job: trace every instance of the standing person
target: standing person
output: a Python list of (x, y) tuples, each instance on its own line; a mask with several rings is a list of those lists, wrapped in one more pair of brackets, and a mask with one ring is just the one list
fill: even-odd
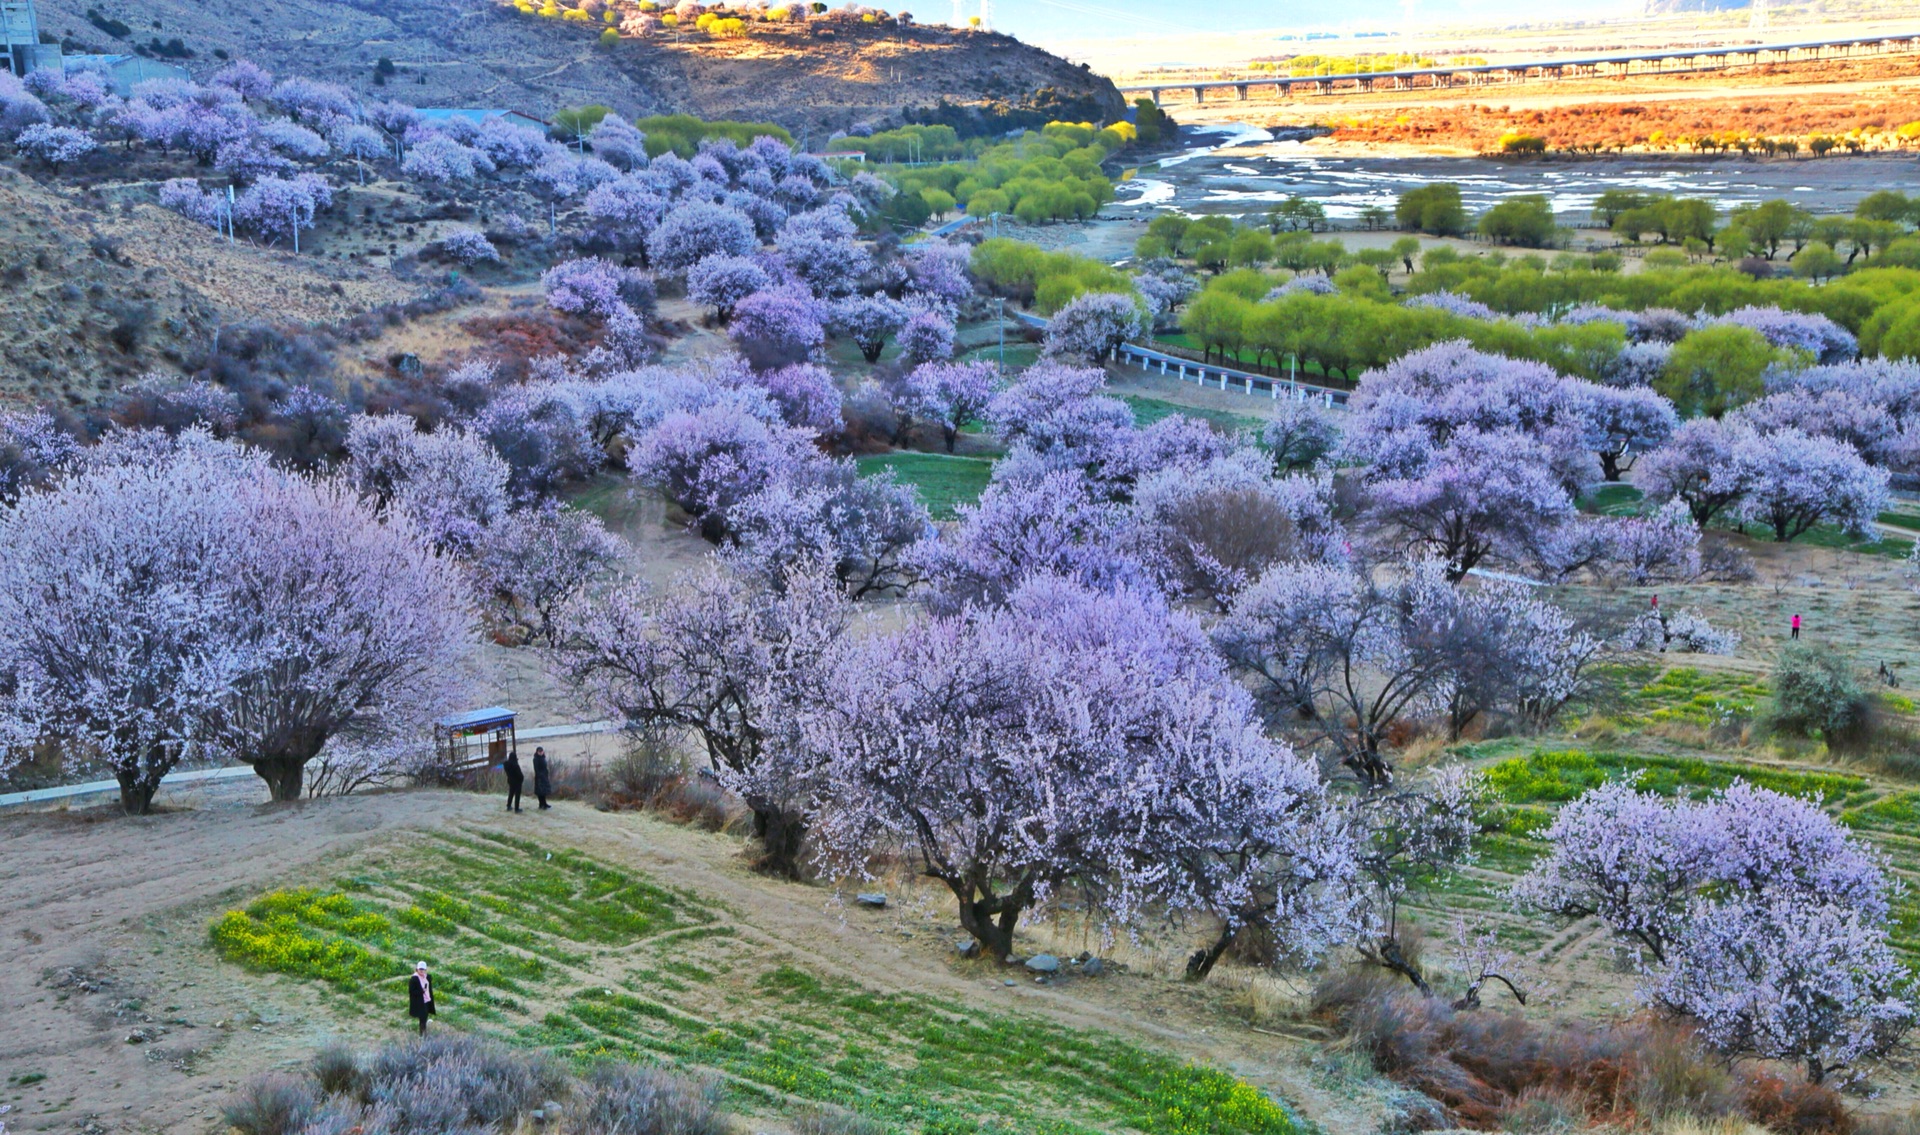
[(508, 792), (507, 811), (518, 813), (522, 810), (520, 804), (524, 782), (524, 775), (517, 758), (517, 751), (510, 751), (502, 766), (507, 780)]
[(413, 976), (409, 979), (409, 1015), (417, 1019), (419, 1024), (419, 1034), (424, 1036), (427, 1028), (428, 1019), (436, 1013), (428, 971), (427, 963), (423, 960), (417, 962)]
[(1801, 622), (1801, 616), (1797, 613), (1791, 617), (1791, 639), (1797, 640), (1800, 638)]
[(550, 806), (547, 799), (551, 791), (549, 763), (543, 747), (537, 746), (533, 758), (534, 790), (538, 803), (538, 810), (548, 810)]

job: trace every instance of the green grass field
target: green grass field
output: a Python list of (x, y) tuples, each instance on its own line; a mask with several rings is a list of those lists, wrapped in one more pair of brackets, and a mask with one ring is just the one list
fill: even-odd
[(1210, 422), (1217, 428), (1228, 432), (1251, 429), (1258, 430), (1264, 423), (1263, 418), (1220, 410), (1186, 406), (1146, 396), (1124, 395), (1121, 399), (1133, 410), (1136, 426), (1145, 427), (1172, 415), (1181, 414)]
[(440, 1023), (559, 1053), (581, 1064), (614, 1057), (718, 1073), (732, 1108), (759, 1113), (792, 1113), (811, 1103), (830, 1103), (860, 1112), (896, 1131), (941, 1135), (1084, 1135), (1130, 1129), (1148, 1135), (1287, 1135), (1299, 1129), (1285, 1109), (1242, 1081), (1115, 1036), (929, 996), (884, 992), (816, 972), (782, 950), (735, 936), (725, 913), (689, 894), (662, 887), (639, 873), (526, 841), (480, 833), (438, 838), (324, 887), (274, 892), (215, 920), (209, 933), (219, 954), (247, 968), (307, 979), (348, 1013), (388, 1010), (415, 956), (435, 960)]
[(954, 519), (956, 505), (975, 503), (989, 481), (993, 462), (981, 458), (914, 452), (895, 452), (858, 457), (855, 462), (861, 475), (873, 475), (891, 468), (902, 483), (912, 484), (936, 520)]

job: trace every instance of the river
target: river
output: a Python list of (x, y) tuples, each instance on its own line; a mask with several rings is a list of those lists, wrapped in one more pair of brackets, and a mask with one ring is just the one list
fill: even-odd
[(1593, 200), (1606, 189), (1631, 189), (1711, 199), (1721, 211), (1772, 198), (1784, 198), (1818, 213), (1849, 213), (1861, 198), (1879, 189), (1920, 186), (1920, 159), (1910, 154), (1757, 160), (1701, 155), (1633, 155), (1518, 161), (1466, 157), (1361, 155), (1323, 139), (1277, 141), (1262, 127), (1240, 124), (1182, 129), (1188, 148), (1116, 188), (1115, 210), (1170, 209), (1186, 213), (1258, 214), (1294, 193), (1322, 204), (1330, 221), (1352, 224), (1369, 205), (1391, 209), (1400, 191), (1439, 180), (1457, 183), (1470, 213), (1520, 194), (1545, 194), (1564, 223), (1586, 224)]

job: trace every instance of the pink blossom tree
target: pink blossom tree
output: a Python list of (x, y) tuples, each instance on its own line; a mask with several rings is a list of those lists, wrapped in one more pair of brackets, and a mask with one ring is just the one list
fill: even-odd
[(1797, 538), (1821, 522), (1837, 524), (1858, 539), (1871, 538), (1877, 516), (1888, 507), (1888, 471), (1869, 465), (1846, 443), (1789, 429), (1765, 434), (1746, 433), (1734, 446), (1734, 474), (1746, 490), (1733, 512), (1741, 521), (1763, 523), (1781, 543)]
[(1595, 386), (1590, 391), (1592, 410), (1592, 435), (1599, 443), (1596, 449), (1605, 481), (1618, 482), (1640, 456), (1663, 444), (1679, 425), (1677, 414), (1666, 398), (1646, 387), (1618, 388)]
[[(124, 812), (145, 814), (161, 781), (176, 765), (201, 753), (210, 723), (245, 663), (218, 624), (224, 614), (224, 578), (233, 571), (235, 534), (245, 512), (239, 497), (248, 490), (229, 465), (229, 453), (211, 460), (196, 448), (159, 462), (139, 461), (97, 468), (21, 499), (11, 511), (0, 512), (0, 532), (9, 553), (0, 559), (0, 614), (12, 629), (0, 654), (0, 733), (24, 742), (46, 737), (89, 756), (119, 782)], [(242, 463), (262, 476), (270, 475), (263, 460)], [(0, 766), (19, 750), (11, 745)]]
[(771, 425), (732, 402), (717, 402), (695, 410), (674, 410), (640, 438), (627, 455), (633, 475), (686, 512), (709, 540), (719, 541), (735, 529), (733, 510), (743, 501), (792, 473), (817, 455), (808, 432), (783, 425)]
[(332, 205), (332, 189), (319, 174), (303, 173), (294, 178), (262, 177), (239, 196), (233, 207), (233, 217), (237, 223), (249, 227), (274, 244), (283, 239), (290, 241), (294, 251), (299, 252), (299, 231), (314, 227), (316, 215)]
[(558, 663), (565, 677), (633, 727), (684, 729), (697, 738), (721, 783), (747, 801), (762, 850), (761, 869), (786, 878), (798, 878), (819, 757), (803, 734), (804, 722), (824, 706), (831, 672), (850, 621), (850, 606), (831, 577), (796, 569), (778, 591), (714, 566), (681, 578), (666, 592), (636, 581), (618, 588), (603, 601), (567, 608)]
[(24, 493), (44, 486), (76, 461), (80, 447), (74, 436), (59, 425), (51, 413), (38, 409), (23, 411), (0, 410), (0, 507), (9, 507), (18, 502)]
[(932, 362), (916, 367), (907, 377), (906, 390), (913, 414), (940, 424), (946, 451), (953, 454), (960, 431), (981, 418), (998, 385), (998, 371), (992, 364), (983, 362), (965, 363)]
[(651, 302), (654, 295), (652, 279), (643, 272), (619, 266), (598, 257), (587, 257), (563, 261), (542, 274), (542, 283), (548, 304), (556, 310), (605, 320)]
[(1409, 562), (1395, 579), (1378, 580), (1341, 563), (1295, 562), (1277, 564), (1238, 595), (1212, 637), (1227, 659), (1254, 680), (1270, 722), (1304, 724), (1368, 785), (1385, 786), (1394, 772), (1383, 751), (1389, 729), (1408, 714), (1441, 709), (1449, 691), (1453, 661), (1446, 638), (1461, 601), (1449, 585), (1449, 568), (1440, 560)]
[(556, 646), (556, 617), (563, 606), (577, 598), (612, 569), (627, 548), (594, 514), (577, 509), (543, 506), (515, 512), (492, 526), (477, 553), (477, 573), (486, 588), (510, 615), (527, 620), (534, 636)]
[(20, 152), (56, 170), (60, 167), (81, 159), (96, 149), (97, 144), (91, 135), (82, 130), (66, 126), (53, 126), (42, 122), (27, 127), (14, 137), (14, 144)]
[(728, 333), (755, 367), (766, 369), (805, 361), (825, 340), (826, 310), (810, 293), (796, 285), (777, 285), (752, 294), (736, 304)]
[(813, 364), (795, 364), (758, 375), (758, 381), (767, 391), (788, 424), (824, 434), (838, 431), (842, 424), (842, 396), (834, 376), (826, 368)]
[(1665, 1010), (1698, 1020), (1703, 1041), (1722, 1054), (1799, 1062), (1815, 1085), (1867, 1058), (1887, 1055), (1913, 1026), (1916, 1014), (1910, 972), (1889, 947), (1885, 925), (1865, 912), (1804, 895), (1778, 894), (1745, 902), (1702, 903), (1695, 911), (1667, 969), (1650, 989), (1650, 999)]
[(332, 740), (359, 741), (412, 729), (459, 704), (464, 667), (475, 645), (466, 581), (453, 562), (442, 557), (401, 517), (379, 518), (343, 483), (282, 477), (259, 479), (243, 498), (247, 505), (237, 561), (222, 588), (226, 613), (220, 624), (244, 662), (212, 720), (206, 742), (213, 753), (251, 765), (278, 802), (300, 797), (304, 769)]
[(1079, 359), (1096, 364), (1104, 363), (1120, 345), (1143, 334), (1143, 321), (1139, 305), (1133, 296), (1107, 292), (1095, 292), (1081, 295), (1070, 301), (1051, 317), (1046, 331), (1043, 350), (1050, 356)]
[(470, 556), (480, 548), (483, 534), (508, 512), (511, 468), (485, 441), (466, 430), (445, 426), (431, 433), (420, 433), (411, 418), (396, 414), (355, 416), (348, 425), (344, 477), (376, 510), (400, 512), (436, 549)]
[(1097, 495), (1086, 477), (1074, 469), (1062, 469), (1029, 479), (1003, 480), (990, 484), (975, 505), (960, 505), (958, 526), (937, 541), (929, 541), (919, 552), (920, 567), (933, 587), (932, 605), (944, 614), (973, 606), (999, 606), (1030, 577), (1059, 576), (1099, 590), (1146, 580), (1147, 574), (1126, 544), (1128, 516), (1122, 507)]
[(1649, 967), (1644, 995), (1656, 1005), (1699, 1022), (1704, 1040), (1726, 1054), (1802, 1061), (1814, 1083), (1869, 1056), (1882, 1054), (1912, 1026), (1914, 995), (1887, 943), (1891, 888), (1881, 858), (1832, 820), (1816, 803), (1738, 782), (1706, 802), (1665, 799), (1618, 782), (1595, 789), (1564, 807), (1545, 834), (1551, 849), (1513, 889), (1521, 908), (1571, 918), (1596, 916), (1649, 951), (1658, 967)]
[(729, 321), (735, 307), (748, 296), (769, 286), (773, 282), (758, 262), (749, 257), (723, 254), (715, 254), (702, 259), (687, 271), (687, 294), (689, 300), (712, 308), (716, 319), (723, 323)]
[[(1232, 863), (1222, 868), (1209, 853), (1244, 850), (1243, 836), (1316, 857), (1320, 850), (1296, 848), (1292, 813), (1311, 809), (1316, 780), (1258, 732), (1244, 694), (1218, 664), (1197, 625), (1134, 593), (1098, 594), (1058, 580), (1035, 580), (990, 614), (936, 620), (864, 642), (839, 668), (827, 712), (814, 719), (809, 740), (826, 760), (825, 797), (814, 828), (830, 868), (863, 875), (876, 852), (902, 853), (954, 893), (963, 927), (996, 959), (1008, 957), (1020, 918), (1072, 880), (1114, 920), (1130, 924), (1150, 905), (1174, 911), (1250, 906)], [(1182, 863), (1207, 858), (1217, 874), (1197, 880)]]
[(858, 346), (864, 359), (870, 364), (878, 362), (889, 338), (897, 334), (907, 323), (910, 313), (905, 305), (877, 292), (871, 296), (855, 296), (840, 300), (832, 306), (829, 326), (835, 335), (845, 335)]
[(1458, 580), (1491, 556), (1516, 557), (1573, 516), (1575, 507), (1564, 485), (1553, 476), (1550, 450), (1525, 435), (1511, 430), (1488, 433), (1467, 427), (1453, 434), (1445, 444), (1427, 452), (1406, 474), (1382, 476), (1369, 486), (1369, 499), (1378, 517), (1402, 531), (1410, 544), (1445, 561), (1450, 578)]
[(1685, 422), (1672, 434), (1667, 443), (1648, 455), (1643, 464), (1640, 482), (1649, 499), (1657, 502), (1678, 499), (1686, 505), (1696, 523), (1703, 526), (1739, 501), (1746, 487), (1733, 455), (1743, 431), (1736, 424), (1704, 418)]
[(967, 248), (950, 244), (942, 240), (926, 240), (908, 247), (904, 255), (908, 276), (907, 288), (911, 294), (933, 302), (957, 307), (972, 297), (974, 292), (969, 272), (971, 254)]
[(705, 258), (715, 255), (747, 256), (760, 247), (752, 221), (736, 210), (708, 203), (686, 202), (672, 209), (646, 237), (646, 247), (650, 264), (659, 270), (674, 273), (683, 272)]
[(933, 536), (933, 525), (913, 486), (897, 482), (891, 471), (863, 478), (850, 460), (809, 462), (803, 474), (776, 479), (741, 502), (730, 514), (737, 546), (730, 554), (735, 562), (780, 587), (793, 564), (818, 564), (827, 567), (852, 601), (887, 591), (903, 591), (920, 579), (915, 552)]
[(1311, 469), (1335, 450), (1341, 437), (1339, 427), (1325, 407), (1312, 399), (1288, 398), (1279, 403), (1262, 431), (1261, 439), (1279, 470), (1283, 472)]
[(954, 355), (956, 328), (952, 318), (941, 310), (929, 308), (914, 313), (899, 331), (898, 342), (903, 360), (914, 366), (948, 360)]

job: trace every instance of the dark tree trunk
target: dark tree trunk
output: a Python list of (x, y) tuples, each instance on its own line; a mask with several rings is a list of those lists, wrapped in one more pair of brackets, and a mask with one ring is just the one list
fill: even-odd
[(762, 847), (762, 856), (754, 866), (762, 872), (792, 881), (801, 880), (800, 853), (808, 829), (807, 816), (769, 803), (750, 803), (754, 818), (754, 833)]
[(271, 758), (254, 762), (253, 767), (256, 774), (268, 784), (272, 802), (288, 802), (300, 800), (303, 788), (304, 760), (293, 758)]
[(1406, 960), (1396, 938), (1388, 936), (1380, 939), (1375, 952), (1378, 964), (1392, 972), (1405, 976), (1425, 997), (1432, 997), (1433, 990), (1418, 967)]
[(980, 943), (983, 952), (1004, 963), (1012, 951), (1014, 931), (1020, 912), (1020, 907), (1006, 900), (962, 900), (958, 903), (961, 926)]
[(1807, 1079), (1810, 1084), (1818, 1085), (1823, 1083), (1826, 1069), (1818, 1056), (1809, 1056), (1807, 1060)]
[(1236, 937), (1239, 927), (1233, 924), (1228, 924), (1213, 943), (1196, 951), (1190, 955), (1186, 964), (1186, 978), (1192, 981), (1200, 981), (1206, 978)]
[(951, 455), (955, 452), (958, 432), (957, 428), (944, 424), (942, 429), (946, 452)]
[(120, 789), (120, 796), (123, 812), (130, 816), (145, 815), (150, 812), (152, 800), (159, 785), (159, 777), (143, 777), (120, 771), (116, 776)]

